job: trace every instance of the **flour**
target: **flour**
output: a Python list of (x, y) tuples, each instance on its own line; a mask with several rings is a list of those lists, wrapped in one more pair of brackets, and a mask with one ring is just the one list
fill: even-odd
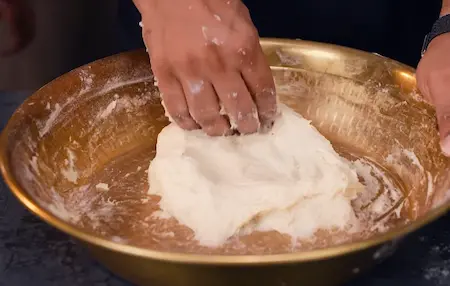
[[(366, 186), (365, 191), (360, 193), (357, 200), (353, 202), (357, 209), (363, 210), (361, 209), (369, 208), (366, 212), (366, 214), (375, 218), (381, 217), (390, 212), (395, 205), (396, 207), (393, 213), (398, 219), (400, 216), (400, 211), (402, 207), (400, 203), (403, 198), (403, 193), (395, 186), (394, 182), (384, 174), (384, 172), (371, 162), (363, 158), (362, 158), (350, 163), (354, 166), (359, 176), (363, 179), (363, 184)], [(373, 227), (377, 228), (384, 227), (382, 224), (375, 224)]]
[(96, 189), (104, 191), (108, 191), (109, 189), (109, 185), (105, 183), (100, 183), (96, 185)]
[(117, 100), (115, 100), (111, 102), (110, 103), (106, 108), (106, 109), (101, 111), (97, 116), (98, 119), (103, 119), (107, 117), (113, 112), (117, 105)]
[(303, 62), (298, 57), (290, 55), (290, 54), (283, 51), (279, 49), (278, 48), (275, 52), (280, 60), (281, 64), (286, 65), (294, 66), (297, 65), (301, 65)]
[(358, 203), (357, 207), (361, 209), (366, 207), (371, 204), (371, 202), (375, 199), (381, 188), (380, 181), (375, 175), (375, 171), (373, 170), (373, 166), (369, 165), (366, 161), (361, 160), (357, 160), (352, 163), (356, 170), (358, 174), (362, 179), (363, 183), (366, 187), (366, 191), (359, 193), (359, 200), (354, 202)]
[(81, 84), (79, 93), (82, 94), (83, 94), (90, 90), (92, 87), (94, 83), (94, 80), (95, 74), (91, 73), (91, 68), (90, 66), (86, 66), (86, 67), (80, 70), (79, 73), (80, 84)]
[[(59, 115), (62, 109), (60, 105), (57, 103), (56, 105), (55, 103), (54, 109), (50, 114), (43, 127), (39, 132), (39, 135), (42, 137), (48, 132), (53, 125), (54, 122)], [(47, 104), (48, 108), (46, 109), (50, 109), (50, 105), (49, 103)]]
[(66, 101), (60, 104), (61, 103), (55, 103), (55, 104), (52, 109), (50, 102), (46, 104), (46, 110), (47, 110), (51, 111), (46, 120), (42, 121), (38, 121), (37, 120), (36, 125), (38, 128), (40, 137), (44, 137), (62, 118), (61, 114), (64, 108), (70, 104), (75, 99), (72, 97), (68, 97)]
[(410, 150), (406, 149), (396, 149), (393, 153), (389, 154), (386, 158), (386, 162), (393, 164), (396, 162), (398, 162), (401, 157), (404, 156), (409, 159), (411, 163), (417, 167), (420, 171), (424, 171), (424, 167), (422, 165), (414, 152)]
[(78, 173), (76, 169), (75, 164), (76, 157), (72, 150), (68, 149), (67, 150), (68, 158), (66, 162), (67, 166), (67, 168), (63, 168), (61, 171), (62, 175), (69, 181), (73, 183), (77, 183), (78, 179)]
[(38, 165), (38, 158), (37, 156), (33, 156), (31, 162), (30, 160), (30, 164), (33, 169), (37, 175), (40, 175), (40, 173)]
[(72, 190), (72, 192), (66, 197), (61, 196), (60, 194), (56, 192), (54, 188), (50, 188), (50, 194), (52, 198), (52, 202), (46, 206), (52, 214), (65, 221), (76, 224), (80, 221), (83, 215), (92, 209), (92, 205), (95, 199), (91, 196), (87, 196), (85, 195), (90, 185), (84, 185), (77, 189)]
[(66, 194), (58, 194), (53, 188), (49, 191), (53, 201), (47, 205), (48, 210), (57, 217), (65, 221), (82, 226), (86, 221), (93, 230), (101, 226), (102, 222), (113, 217), (114, 211), (117, 207), (116, 202), (104, 198), (101, 193), (90, 192), (90, 185), (84, 185), (80, 187), (72, 189), (70, 193)]
[[(442, 242), (436, 245), (432, 246), (427, 254), (429, 258), (423, 270), (423, 275), (426, 280), (431, 281), (435, 285), (449, 285), (450, 279), (450, 246), (444, 241), (448, 237), (448, 233), (444, 233), (442, 237)], [(423, 237), (419, 237), (420, 242), (424, 242), (428, 238)]]
[(330, 143), (302, 117), (283, 105), (282, 114), (269, 134), (256, 134), (244, 136), (222, 137), (209, 137), (200, 131), (184, 131), (174, 124), (168, 126), (160, 134), (158, 138), (156, 158), (151, 162), (149, 169), (150, 194), (161, 196), (160, 206), (162, 215), (168, 214), (193, 230), (196, 238), (202, 246), (220, 246), (235, 234), (273, 230), (290, 235), (293, 239), (310, 237), (320, 230), (336, 230), (357, 231), (359, 224), (350, 203), (364, 187), (359, 183), (355, 170), (334, 151)]
[(95, 117), (97, 122), (98, 121), (106, 119), (113, 114), (124, 110), (127, 112), (131, 112), (142, 106), (143, 106), (153, 99), (153, 95), (145, 95), (141, 97), (131, 97), (127, 95), (124, 95), (120, 97), (116, 94), (111, 102), (104, 108), (100, 109)]
[(426, 203), (428, 203), (432, 197), (434, 193), (434, 186), (435, 182), (432, 175), (429, 171), (425, 171), (424, 167), (417, 156), (412, 150), (401, 148), (397, 148), (385, 158), (385, 161), (390, 164), (395, 165), (401, 170), (405, 164), (401, 164), (402, 160), (406, 162), (412, 166), (416, 167), (420, 172), (422, 174), (421, 183), (424, 183), (426, 180), (427, 188), (427, 192)]

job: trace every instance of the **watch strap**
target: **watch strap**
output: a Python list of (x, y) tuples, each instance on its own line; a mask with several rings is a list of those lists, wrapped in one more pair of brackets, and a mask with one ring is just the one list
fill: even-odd
[(422, 51), (421, 50), (422, 56), (423, 56), (432, 40), (437, 37), (441, 35), (446, 33), (450, 33), (450, 14), (441, 17), (434, 23), (431, 30), (429, 34), (426, 35), (423, 42)]

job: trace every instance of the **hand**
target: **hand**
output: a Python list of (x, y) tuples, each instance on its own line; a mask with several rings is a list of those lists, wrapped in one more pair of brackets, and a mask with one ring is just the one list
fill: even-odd
[(435, 106), (437, 117), (441, 141), (441, 147), (444, 154), (450, 157), (450, 34), (444, 34), (433, 39), (418, 66), (416, 75), (419, 89), (425, 98)]
[(153, 71), (158, 83), (166, 110), (175, 122), (181, 127), (188, 130), (202, 128), (208, 135), (215, 136), (231, 134), (235, 127), (240, 134), (255, 133), (262, 127), (271, 126), (277, 111), (277, 105), (273, 78), (259, 42), (258, 34), (251, 20), (248, 10), (240, 0), (134, 0), (142, 16), (144, 42), (148, 48)]
[(34, 23), (35, 18), (33, 12), (27, 4), (26, 1), (20, 0), (0, 0), (0, 21), (5, 21), (11, 37), (10, 46), (5, 49), (0, 51), (0, 56), (7, 56), (18, 52), (27, 46), (31, 42), (34, 37), (35, 30)]

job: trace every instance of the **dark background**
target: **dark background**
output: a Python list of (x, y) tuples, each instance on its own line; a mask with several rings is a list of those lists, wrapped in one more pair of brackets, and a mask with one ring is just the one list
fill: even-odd
[[(275, 0), (243, 0), (249, 9), (253, 20), (261, 37), (271, 37), (299, 39), (329, 43), (351, 47), (380, 54), (415, 67), (419, 61), (424, 37), (430, 30), (433, 23), (438, 18), (441, 6), (441, 0)], [(139, 19), (139, 14), (130, 4), (128, 0), (121, 0), (120, 9), (122, 25), (126, 28), (128, 40), (135, 47), (140, 46), (140, 28), (135, 25), (136, 21), (131, 18)]]
[(253, 19), (262, 37), (298, 38), (308, 40), (331, 43), (355, 48), (380, 54), (397, 60), (412, 66), (416, 66), (420, 58), (420, 52), (424, 37), (428, 33), (439, 14), (442, 0), (325, 0), (280, 0), (276, 1), (244, 0), (250, 10)]
[[(429, 30), (439, 13), (440, 1), (436, 0), (411, 1), (399, 0), (314, 0), (280, 1), (246, 0), (261, 37), (297, 38), (343, 45), (378, 53), (414, 66), (419, 62), (423, 37)], [(76, 244), (67, 236), (44, 223), (30, 214), (11, 195), (4, 183), (0, 180), (0, 286), (73, 286), (77, 285), (96, 286), (129, 286), (129, 284), (116, 277), (97, 264), (82, 247)], [(373, 270), (347, 286), (396, 286), (400, 285), (421, 286), (431, 286), (450, 285), (450, 217), (447, 216), (406, 239), (394, 256)], [(120, 47), (101, 53), (89, 54), (86, 47), (76, 64), (82, 64), (118, 51), (143, 47), (138, 26), (139, 16), (129, 0), (120, 0), (118, 10), (120, 29)], [(0, 85), (0, 129), (4, 126), (8, 118), (30, 92), (2, 91)], [(61, 73), (75, 67), (61, 69)]]

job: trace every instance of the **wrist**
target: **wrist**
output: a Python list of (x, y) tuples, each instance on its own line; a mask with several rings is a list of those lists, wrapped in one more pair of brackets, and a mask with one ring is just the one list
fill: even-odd
[(441, 17), (448, 15), (450, 15), (450, 7), (445, 7), (441, 9), (440, 16)]
[[(434, 44), (440, 40), (434, 38), (438, 38), (442, 39), (441, 35), (447, 34), (447, 36), (450, 32), (450, 14), (446, 14), (446, 15), (441, 16), (433, 25), (431, 30), (429, 34), (426, 35), (423, 43), (422, 52), (421, 50), (422, 56), (423, 56), (429, 45), (433, 42)], [(443, 38), (448, 39), (448, 36)]]
[(450, 13), (450, 0), (442, 0), (442, 6), (440, 14), (440, 17), (442, 17), (446, 15), (449, 15)]

